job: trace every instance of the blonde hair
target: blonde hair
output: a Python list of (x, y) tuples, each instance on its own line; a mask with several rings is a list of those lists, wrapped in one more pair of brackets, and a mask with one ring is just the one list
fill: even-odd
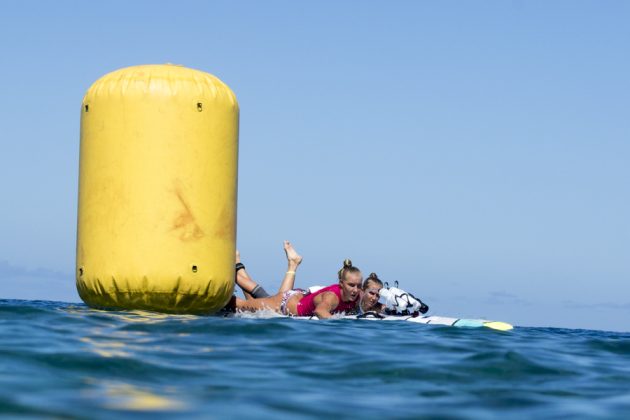
[(360, 269), (354, 266), (353, 265), (351, 260), (349, 259), (345, 259), (343, 263), (343, 267), (338, 271), (338, 277), (340, 281), (346, 280), (345, 279), (347, 274), (350, 273), (360, 273)]

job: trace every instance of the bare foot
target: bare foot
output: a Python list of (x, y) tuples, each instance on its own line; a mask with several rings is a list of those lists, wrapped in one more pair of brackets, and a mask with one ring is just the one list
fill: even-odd
[(240, 252), (237, 250), (236, 249), (235, 256), (235, 263), (237, 264), (241, 262), (240, 257)]
[(289, 241), (284, 241), (284, 249), (286, 253), (288, 262), (291, 263), (295, 264), (296, 266), (300, 264), (301, 263), (303, 258), (297, 252)]

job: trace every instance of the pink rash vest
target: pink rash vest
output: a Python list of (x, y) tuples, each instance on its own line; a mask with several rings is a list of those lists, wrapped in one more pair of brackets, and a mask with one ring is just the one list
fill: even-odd
[(321, 289), (313, 293), (305, 295), (297, 304), (297, 316), (313, 316), (315, 308), (314, 298), (320, 294), (327, 292), (332, 292), (337, 296), (339, 303), (334, 310), (335, 313), (342, 312), (346, 312), (355, 309), (357, 303), (360, 297), (360, 294), (354, 301), (345, 302), (342, 300), (341, 291), (339, 284), (335, 284)]

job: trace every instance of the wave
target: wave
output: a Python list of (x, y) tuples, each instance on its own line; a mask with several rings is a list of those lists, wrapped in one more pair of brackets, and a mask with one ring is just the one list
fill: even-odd
[(256, 417), (443, 417), (490, 418), (508, 415), (523, 417), (591, 416), (617, 417), (630, 411), (630, 334), (546, 328), (517, 328), (507, 334), (489, 330), (399, 323), (364, 322), (340, 319), (333, 322), (306, 322), (283, 317), (269, 311), (228, 318), (161, 314), (138, 311), (97, 311), (80, 304), (37, 301), (0, 300), (0, 414), (63, 417), (108, 417), (139, 412), (165, 416)]

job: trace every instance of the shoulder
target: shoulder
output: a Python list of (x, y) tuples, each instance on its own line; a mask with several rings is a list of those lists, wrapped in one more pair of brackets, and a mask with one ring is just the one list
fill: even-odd
[(321, 303), (322, 302), (328, 303), (336, 305), (339, 303), (339, 299), (337, 295), (332, 291), (323, 291), (320, 295), (321, 299)]

